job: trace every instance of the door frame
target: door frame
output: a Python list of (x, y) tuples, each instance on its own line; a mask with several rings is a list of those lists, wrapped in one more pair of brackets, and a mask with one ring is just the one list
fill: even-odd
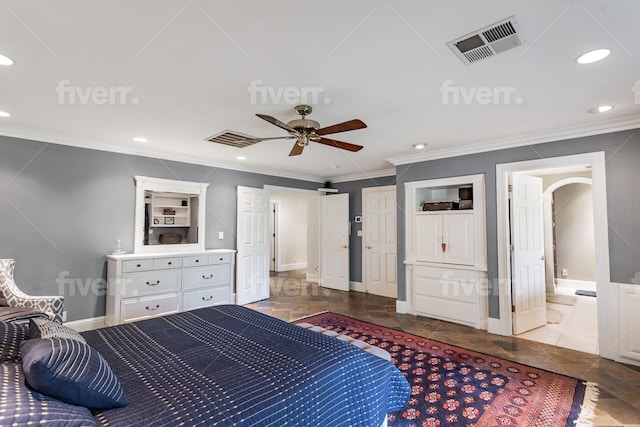
[(511, 301), (512, 301), (510, 264), (509, 259), (509, 240), (510, 236), (509, 217), (508, 188), (512, 172), (523, 172), (535, 170), (590, 165), (592, 172), (592, 184), (594, 224), (594, 233), (596, 249), (596, 285), (598, 297), (598, 328), (600, 356), (617, 360), (619, 355), (618, 340), (619, 333), (618, 316), (618, 288), (612, 285), (610, 279), (608, 232), (605, 165), (606, 161), (604, 152), (588, 153), (501, 164), (496, 164), (496, 187), (498, 270), (499, 319), (490, 319), (488, 332), (512, 336)]

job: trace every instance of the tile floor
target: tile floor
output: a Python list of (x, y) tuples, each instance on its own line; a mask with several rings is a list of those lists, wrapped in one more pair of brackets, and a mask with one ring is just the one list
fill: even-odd
[(515, 337), (507, 337), (489, 334), (485, 331), (438, 320), (395, 313), (395, 299), (355, 292), (343, 292), (324, 289), (304, 280), (304, 271), (297, 270), (292, 272), (280, 273), (271, 278), (271, 298), (247, 306), (283, 320), (290, 321), (322, 311), (330, 311), (455, 345), (558, 373), (598, 383), (600, 388), (600, 397), (597, 403), (595, 426), (640, 426), (640, 368), (614, 362), (591, 354)]
[[(560, 314), (562, 318), (560, 323), (549, 323), (539, 328), (517, 335), (517, 337), (593, 354), (598, 354), (597, 304), (597, 298), (585, 296), (577, 296), (577, 300), (576, 304), (572, 306), (547, 302), (547, 309), (556, 310), (556, 315)], [(566, 293), (568, 296), (572, 293)]]

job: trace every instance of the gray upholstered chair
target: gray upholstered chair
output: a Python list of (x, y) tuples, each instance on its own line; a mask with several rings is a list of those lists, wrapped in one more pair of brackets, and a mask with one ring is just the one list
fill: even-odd
[(15, 259), (0, 259), (0, 306), (21, 307), (29, 308), (40, 311), (46, 314), (53, 320), (61, 323), (64, 304), (64, 297), (60, 296), (35, 296), (27, 295), (18, 288), (14, 281), (13, 275), (15, 264)]

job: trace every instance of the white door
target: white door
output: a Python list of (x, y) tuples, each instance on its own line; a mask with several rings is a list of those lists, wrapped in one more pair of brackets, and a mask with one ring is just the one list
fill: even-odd
[(443, 262), (442, 235), (442, 215), (430, 213), (418, 213), (415, 217), (415, 234), (413, 237), (415, 244), (416, 261), (439, 262)]
[(442, 215), (443, 253), (443, 263), (470, 265), (474, 265), (474, 232), (473, 228), (474, 218), (473, 214), (467, 213), (451, 213)]
[(349, 194), (343, 194), (321, 196), (321, 246), (322, 250), (321, 267), (322, 272), (321, 285), (325, 287), (349, 292)]
[(513, 249), (512, 256), (512, 272), (513, 326), (514, 334), (519, 334), (546, 324), (546, 291), (544, 267), (543, 193), (542, 188), (542, 178), (515, 173), (512, 177), (513, 188), (511, 217), (512, 227), (511, 233)]
[(237, 186), (237, 243), (236, 304), (245, 304), (269, 298), (269, 229), (268, 221), (269, 217), (269, 192), (261, 189)]
[(396, 186), (363, 189), (363, 279), (367, 292), (393, 298), (397, 297), (397, 229)]

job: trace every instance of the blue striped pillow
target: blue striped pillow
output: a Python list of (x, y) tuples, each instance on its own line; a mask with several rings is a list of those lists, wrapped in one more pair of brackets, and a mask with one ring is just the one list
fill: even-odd
[(27, 338), (27, 330), (25, 326), (11, 322), (0, 322), (0, 362), (11, 361), (20, 361), (20, 343)]
[(56, 337), (23, 341), (21, 345), (23, 371), (28, 384), (36, 391), (69, 403), (97, 409), (106, 409), (125, 406), (127, 404), (121, 384), (111, 370), (107, 363), (98, 352), (85, 343), (72, 339)]

